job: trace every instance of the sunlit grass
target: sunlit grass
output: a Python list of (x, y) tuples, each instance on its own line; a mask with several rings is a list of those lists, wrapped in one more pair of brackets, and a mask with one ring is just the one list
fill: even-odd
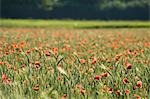
[(150, 22), (148, 21), (90, 21), (82, 20), (84, 21), (76, 20), (41, 20), (25, 19), (26, 20), (20, 19), (0, 19), (0, 26), (3, 27), (27, 27), (34, 28), (32, 27), (37, 28), (37, 27), (40, 28), (126, 28), (124, 27), (133, 28), (146, 28), (150, 27)]

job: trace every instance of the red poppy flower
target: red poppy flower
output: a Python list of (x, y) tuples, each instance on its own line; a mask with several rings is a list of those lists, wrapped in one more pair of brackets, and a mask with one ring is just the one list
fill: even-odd
[(39, 89), (39, 84), (36, 84), (34, 88), (33, 89), (33, 90), (38, 91)]
[(108, 92), (111, 93), (113, 93), (113, 88), (108, 88)]
[(84, 95), (86, 92), (86, 90), (84, 89), (80, 89), (80, 93)]
[(123, 82), (125, 84), (129, 83), (129, 81), (126, 77), (125, 79), (124, 77)]
[(139, 88), (142, 88), (142, 81), (138, 81), (136, 86)]
[(141, 97), (139, 95), (135, 94), (134, 93), (134, 97), (137, 99), (141, 99)]
[(36, 65), (40, 66), (40, 62), (38, 61), (36, 61), (35, 64)]
[(63, 99), (67, 99), (67, 94), (65, 94), (60, 98)]
[(127, 63), (126, 66), (127, 69), (131, 69), (133, 65), (129, 63)]
[(94, 64), (98, 61), (97, 60), (95, 57), (92, 61), (92, 64)]
[(4, 81), (8, 79), (8, 76), (6, 74), (2, 74), (2, 81)]
[(117, 89), (116, 94), (120, 96), (121, 95), (121, 91), (119, 89), (118, 91)]
[(46, 49), (45, 54), (46, 56), (50, 56), (50, 52), (47, 50)]
[(92, 50), (87, 51), (90, 53), (91, 53), (94, 51)]
[(58, 48), (53, 48), (52, 50), (55, 54), (56, 56), (58, 53)]
[(125, 92), (127, 95), (131, 93), (131, 91), (127, 89), (126, 88)]
[(13, 81), (9, 78), (8, 77), (6, 74), (2, 74), (2, 80), (4, 84), (11, 84), (12, 82)]
[(94, 79), (98, 80), (102, 78), (103, 77), (98, 75), (94, 77)]
[(85, 64), (86, 60), (85, 59), (81, 59), (80, 62), (81, 64)]
[(108, 73), (104, 73), (100, 75), (103, 77), (108, 77), (110, 75)]
[(30, 54), (31, 52), (31, 50), (27, 50), (26, 53), (26, 54)]
[(4, 65), (4, 62), (0, 61), (0, 65)]

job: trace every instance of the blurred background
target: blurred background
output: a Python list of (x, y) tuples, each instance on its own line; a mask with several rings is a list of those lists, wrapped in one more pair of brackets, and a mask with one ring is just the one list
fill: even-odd
[(96, 20), (94, 19), (101, 20), (149, 20), (149, 14), (150, 16), (149, 10), (150, 4), (150, 0), (1, 0), (1, 5), (0, 9), (1, 13), (0, 17), (2, 18), (6, 18), (25, 19), (71, 19), (90, 20)]

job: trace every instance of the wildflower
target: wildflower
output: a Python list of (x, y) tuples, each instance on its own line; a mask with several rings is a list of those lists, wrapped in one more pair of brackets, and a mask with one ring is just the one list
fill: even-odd
[(133, 89), (134, 90), (138, 89), (138, 86), (134, 86)]
[(33, 90), (38, 91), (39, 89), (39, 84), (36, 84), (34, 88), (33, 89)]
[(100, 75), (103, 77), (108, 77), (110, 75), (108, 73), (104, 73)]
[(117, 57), (114, 58), (115, 61), (119, 61), (119, 58)]
[(67, 94), (65, 94), (60, 98), (63, 99), (67, 99)]
[(142, 54), (144, 51), (144, 49), (141, 49)]
[(126, 77), (125, 79), (124, 77), (123, 82), (125, 84), (129, 83), (129, 81)]
[(46, 56), (50, 56), (50, 52), (47, 50), (46, 49), (45, 54)]
[(42, 48), (44, 47), (40, 46), (37, 48), (37, 51), (40, 50), (44, 49)]
[(94, 64), (98, 61), (97, 60), (95, 57), (92, 61), (92, 64)]
[(6, 56), (7, 55), (11, 54), (9, 52), (5, 52)]
[(53, 48), (52, 50), (56, 56), (58, 53), (58, 48)]
[(142, 88), (142, 81), (138, 81), (136, 85), (138, 88)]
[(135, 51), (131, 53), (133, 54), (131, 55), (137, 56), (139, 54), (137, 53), (139, 52)]
[(80, 89), (80, 93), (84, 95), (86, 92), (86, 90), (84, 89)]
[(2, 79), (3, 81), (8, 79), (8, 76), (6, 74), (2, 74)]
[(102, 78), (103, 77), (98, 75), (94, 77), (94, 79), (98, 80)]
[(120, 96), (122, 94), (120, 90), (118, 90), (117, 89), (116, 94)]
[(4, 65), (4, 62), (0, 61), (0, 65)]
[(60, 76), (59, 75), (57, 79), (60, 81), (62, 80), (62, 77)]
[(15, 70), (13, 71), (15, 71), (19, 70), (18, 69), (15, 65), (13, 69)]
[(20, 68), (25, 68), (26, 66), (26, 64), (22, 64), (22, 67)]
[(12, 81), (6, 74), (2, 74), (2, 82), (5, 84), (11, 84), (12, 82)]
[(137, 99), (141, 99), (141, 97), (139, 95), (135, 94), (134, 93), (134, 97)]
[(92, 50), (87, 51), (90, 53), (91, 53), (94, 51)]
[(20, 46), (25, 46), (26, 44), (25, 40), (24, 42), (23, 40), (20, 44)]
[(39, 69), (41, 64), (39, 63), (41, 62), (37, 61), (34, 63), (35, 67), (35, 68)]
[(108, 91), (110, 94), (113, 93), (113, 88), (108, 88)]
[(128, 49), (127, 52), (129, 54), (131, 54), (132, 50), (130, 49)]
[(119, 61), (120, 57), (121, 59), (122, 54), (120, 53), (118, 54), (114, 57), (115, 62), (116, 61)]
[(85, 64), (86, 60), (85, 59), (81, 59), (80, 62), (81, 64)]
[(126, 66), (127, 69), (131, 69), (133, 65), (129, 63), (127, 63)]
[(40, 66), (40, 62), (38, 61), (36, 61), (35, 64), (36, 65)]
[(31, 52), (31, 50), (27, 50), (26, 53), (26, 54), (30, 54)]
[(127, 95), (131, 93), (131, 91), (127, 89), (126, 88), (125, 92)]

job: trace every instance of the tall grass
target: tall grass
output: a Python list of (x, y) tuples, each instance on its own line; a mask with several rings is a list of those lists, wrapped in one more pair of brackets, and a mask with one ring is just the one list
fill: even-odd
[(149, 68), (150, 60), (150, 36), (149, 29), (130, 29), (88, 30), (65, 30), (67, 29), (59, 30), (31, 29), (4, 29), (6, 28), (0, 30), (0, 87), (0, 97), (3, 99), (7, 98), (18, 99), (38, 99), (36, 98), (43, 99), (61, 99), (80, 99), (84, 98), (89, 99), (131, 99), (135, 98), (140, 99), (141, 96), (144, 99), (150, 97), (150, 77), (150, 66)]

